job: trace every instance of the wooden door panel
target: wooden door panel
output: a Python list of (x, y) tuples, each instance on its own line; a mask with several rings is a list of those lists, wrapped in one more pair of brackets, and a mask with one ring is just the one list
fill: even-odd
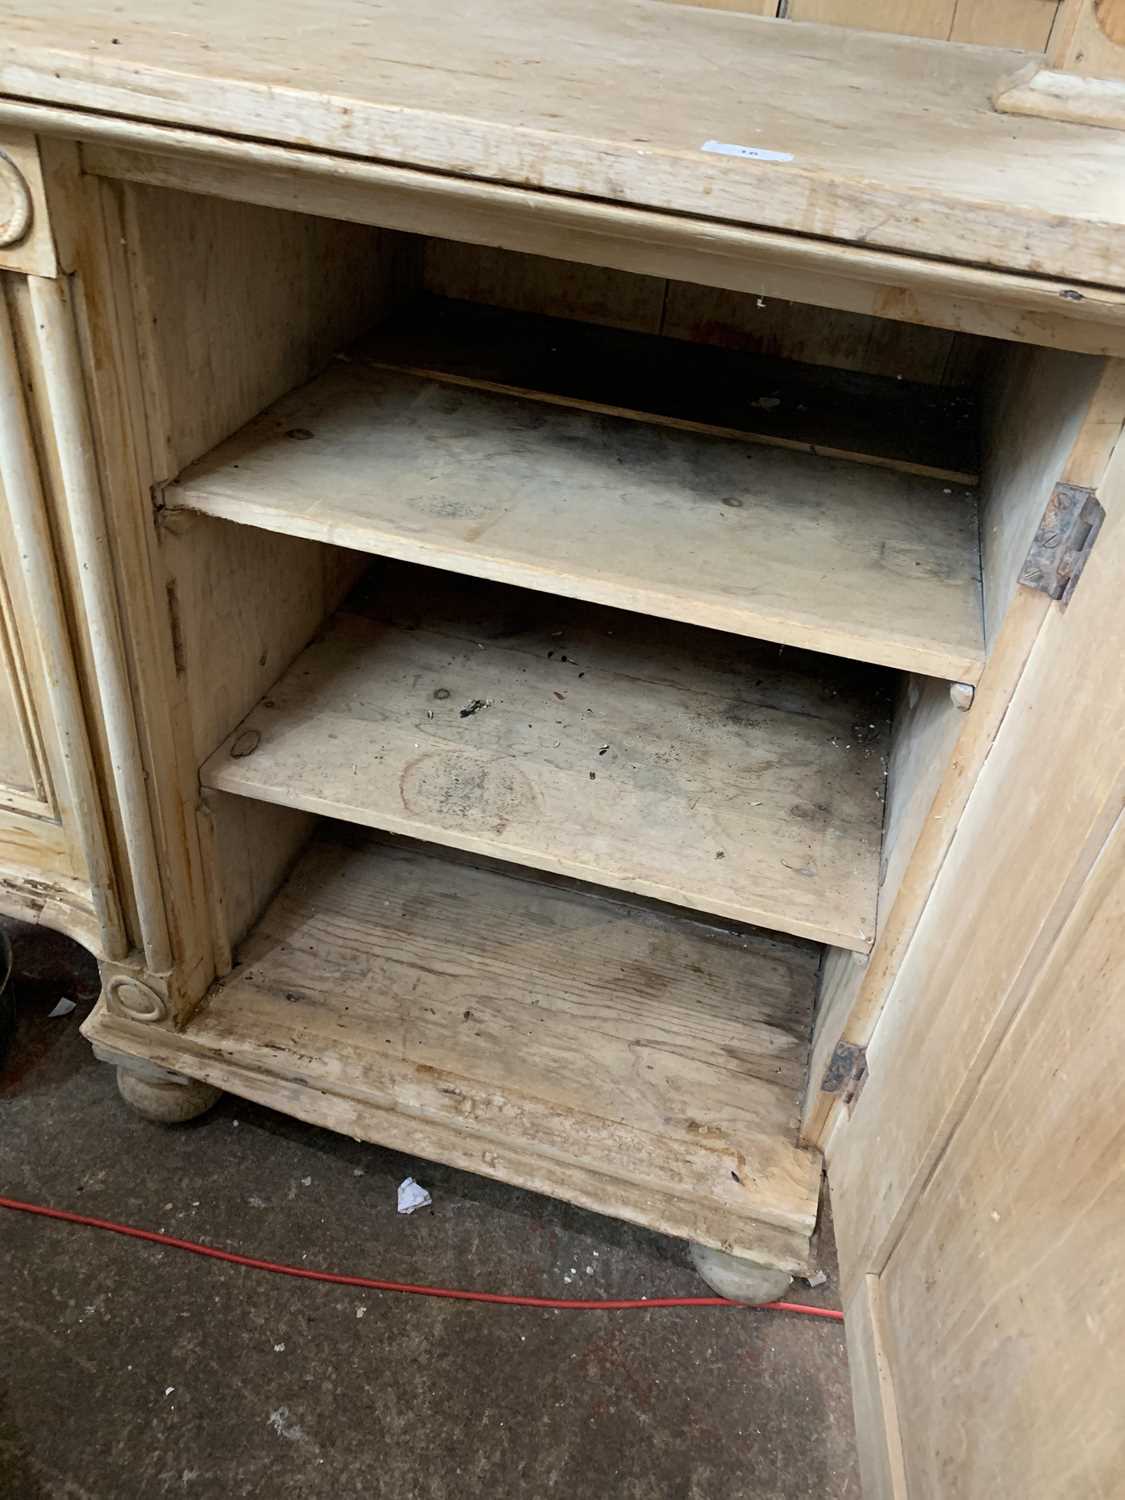
[[(4, 571), (5, 561), (0, 547), (0, 807), (51, 817), (56, 815), (39, 727), (33, 705), (33, 688), (26, 657)], [(6, 523), (2, 494), (0, 494), (0, 523)]]
[(0, 482), (0, 809), (10, 814), (29, 814), (38, 826), (45, 820), (58, 823), (60, 816), (53, 788), (49, 757), (55, 746), (48, 720), (46, 744), (39, 706), (44, 700), (43, 664), (37, 649), (32, 597), (21, 572), (20, 557), (7, 496)]
[(35, 795), (39, 789), (27, 737), (26, 716), (16, 694), (16, 676), (8, 639), (0, 622), (0, 802)]
[(879, 1280), (887, 1360), (893, 1372), (907, 1491), (912, 1500), (953, 1500), (1004, 1495), (1090, 1497), (1116, 1494), (1125, 1474), (1125, 1369), (1125, 1269), (1120, 1252), (1125, 1215), (1125, 1025), (1120, 1016), (1125, 960), (1125, 819), (1120, 819), (1031, 995), (1003, 1040)]
[(126, 950), (87, 729), (90, 705), (84, 701), (56, 548), (66, 525), (65, 495), (59, 491), (50, 457), (52, 435), (35, 400), (46, 387), (35, 361), (40, 324), (28, 316), (27, 280), (10, 272), (0, 276), (0, 910), (61, 928), (103, 956), (117, 956)]

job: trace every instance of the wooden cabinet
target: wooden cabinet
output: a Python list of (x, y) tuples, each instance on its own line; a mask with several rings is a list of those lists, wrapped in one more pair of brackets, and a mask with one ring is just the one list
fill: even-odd
[[(86, 1030), (135, 1105), (182, 1119), (226, 1088), (326, 1126), (563, 1197), (691, 1240), (703, 1269), (763, 1299), (813, 1267), (822, 1169), (833, 1185), (868, 1491), (938, 1497), (1001, 1493), (1005, 1466), (1040, 1494), (1039, 1417), (1053, 1357), (1097, 1359), (1064, 1298), (1066, 1225), (1091, 1256), (1114, 1191), (1110, 1113), (1120, 1024), (1098, 1004), (1122, 970), (1114, 945), (1121, 782), (1120, 607), (1125, 330), (1119, 136), (1090, 126), (998, 115), (989, 101), (1013, 54), (910, 40), (823, 29), (647, 0), (614, 8), (504, 0), (463, 36), (435, 0), (371, 20), (362, 4), (334, 6), (330, 26), (249, 2), (169, 29), (163, 0), (146, 0), (120, 28), (62, 0), (40, 17), (6, 4), (0, 115), (35, 183), (39, 263), (4, 262), (3, 593), (0, 778), (19, 857), (1, 900), (82, 934), (102, 959), (105, 993)], [(1068, 1409), (1091, 1494), (1109, 1482), (1110, 1447), (1098, 1403)], [(1091, 1141), (1089, 1165), (1068, 1177), (1059, 1141)], [(1029, 1381), (1028, 1419), (1005, 1399), (1008, 1378)], [(1046, 1082), (1047, 1036), (1069, 1075)]]

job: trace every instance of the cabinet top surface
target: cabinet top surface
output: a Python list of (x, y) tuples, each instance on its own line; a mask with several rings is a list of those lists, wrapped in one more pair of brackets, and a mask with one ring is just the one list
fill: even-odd
[(989, 104), (992, 90), (1027, 54), (771, 20), (642, 0), (336, 0), (320, 7), (301, 0), (144, 0), (108, 7), (93, 0), (0, 0), (0, 92), (9, 97), (566, 194), (1078, 282), (1125, 285), (1125, 134), (1111, 130), (998, 114)]

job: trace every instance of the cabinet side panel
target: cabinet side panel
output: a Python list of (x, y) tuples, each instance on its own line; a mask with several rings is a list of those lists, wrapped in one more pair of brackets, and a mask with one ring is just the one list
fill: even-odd
[(1017, 580), (1054, 485), (1059, 478), (1090, 409), (1105, 368), (1103, 361), (1093, 357), (1027, 347), (1008, 348), (985, 412), (985, 440), (981, 495), (981, 543), (986, 642), (992, 645), (1018, 586)]
[(369, 227), (195, 194), (127, 184), (121, 187), (140, 343), (154, 478), (166, 481), (291, 388), (309, 379), (332, 355), (379, 320), (411, 273), (411, 238)]
[(838, 1239), (846, 1278), (881, 1270), (931, 1170), (1009, 1023), (1039, 972), (1122, 804), (1121, 745), (1125, 737), (1125, 684), (1119, 668), (1125, 641), (1120, 608), (1121, 577), (1125, 576), (1125, 445), (1118, 446), (1102, 489), (1107, 521), (1067, 610), (1051, 606), (973, 790), (867, 1050), (868, 1076), (863, 1094), (829, 1143)]
[[(416, 240), (376, 228), (195, 194), (135, 185), (106, 185), (120, 207), (140, 366), (152, 481), (158, 485), (316, 372), (409, 294), (415, 282)], [(189, 732), (193, 772), (300, 653), (357, 575), (364, 561), (343, 549), (228, 523), (161, 511), (158, 532), (159, 580), (171, 622), (181, 720)], [(279, 808), (239, 809), (221, 797), (200, 808), (200, 843), (218, 966), (271, 896), (306, 838), (310, 821)]]
[(834, 946), (826, 946), (819, 976), (808, 1077), (806, 1106), (820, 1091), (835, 1048), (844, 1031), (847, 1020), (862, 985), (868, 956)]
[[(921, 837), (940, 830), (945, 815), (937, 799), (965, 723), (965, 715), (953, 705), (947, 682), (911, 674), (903, 677), (894, 719), (885, 787), (885, 807), (878, 901), (878, 933), (894, 908)], [(811, 1125), (826, 1101), (817, 1097), (836, 1045), (849, 1030), (850, 1021), (868, 981), (870, 961), (856, 962), (856, 955), (830, 947), (822, 965), (806, 1102), (805, 1134), (815, 1140)]]
[(879, 899), (881, 908), (889, 909), (896, 899), (916, 844), (932, 807), (964, 723), (964, 715), (951, 701), (949, 683), (911, 674), (903, 679), (895, 713), (886, 787), (886, 808)]
[(367, 563), (366, 557), (340, 548), (183, 511), (163, 512), (159, 535), (169, 607), (174, 615), (178, 669), (189, 693), (195, 764), (200, 766), (301, 652), (339, 600), (341, 578), (348, 584)]
[[(843, 1035), (851, 1044), (866, 1045), (885, 1005), (970, 797), (1005, 717), (1043, 623), (1059, 613), (1044, 594), (1016, 585), (1018, 570), (1056, 481), (1103, 487), (1125, 418), (1125, 361), (1061, 355), (1055, 351), (1009, 348), (1001, 354), (987, 389), (982, 507), (985, 600), (997, 613), (989, 630), (989, 657), (970, 711), (949, 719), (943, 706), (918, 744), (934, 751), (902, 757), (906, 743), (896, 732), (890, 804), (901, 804), (902, 814), (888, 810), (888, 826), (902, 825), (888, 846), (887, 879), (880, 894), (877, 937), (849, 1014), (843, 1017)], [(825, 1032), (818, 1034), (803, 1125), (804, 1139), (823, 1147), (833, 1127), (836, 1097), (815, 1092), (824, 1064), (840, 1036)], [(911, 783), (904, 770), (907, 761), (915, 760), (917, 780)], [(925, 690), (935, 707), (940, 701), (936, 684)], [(1000, 597), (1008, 598), (1004, 610), (995, 609)]]

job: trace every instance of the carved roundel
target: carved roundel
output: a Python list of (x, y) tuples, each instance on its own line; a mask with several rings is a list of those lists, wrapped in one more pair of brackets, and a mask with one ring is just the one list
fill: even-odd
[(20, 170), (6, 153), (0, 150), (0, 248), (15, 245), (25, 238), (30, 228), (32, 219), (32, 201), (30, 191)]
[(111, 1007), (130, 1020), (146, 1023), (162, 1022), (167, 1018), (167, 1006), (163, 996), (142, 981), (132, 976), (119, 974), (110, 978), (106, 986), (107, 999)]

